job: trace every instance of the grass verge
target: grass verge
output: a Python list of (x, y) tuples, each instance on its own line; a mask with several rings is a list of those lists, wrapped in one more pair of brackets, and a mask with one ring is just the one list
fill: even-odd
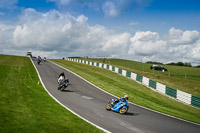
[[(165, 65), (161, 65), (167, 68), (169, 70), (166, 72), (158, 71), (154, 70), (154, 71), (150, 69), (150, 67), (152, 64), (133, 61), (121, 59), (114, 59), (110, 58), (104, 60), (106, 64), (109, 64), (123, 69), (149, 78), (157, 82), (164, 84), (173, 88), (176, 89), (195, 95), (200, 97), (200, 68), (188, 67), (179, 66)], [(102, 62), (103, 59), (98, 59), (88, 58), (90, 59), (83, 58), (79, 58), (79, 59), (92, 61), (97, 62)]]
[(0, 55), (0, 132), (3, 133), (13, 132), (44, 133), (64, 133), (68, 132), (72, 133), (87, 132), (95, 132), (97, 133), (102, 131), (81, 119), (70, 112), (64, 108), (53, 99), (49, 96), (42, 86), (43, 85), (36, 85), (39, 79), (35, 70), (29, 58), (25, 57), (11, 56), (4, 55)]
[(74, 62), (70, 62), (65, 60), (50, 60), (74, 72), (92, 83), (106, 91), (115, 95), (119, 97), (121, 97), (128, 93), (129, 97), (129, 101), (133, 102), (137, 104), (157, 111), (177, 117), (190, 121), (198, 123), (200, 123), (200, 109), (194, 108), (188, 105), (183, 104), (172, 99), (155, 92), (144, 86), (137, 83), (132, 80), (118, 74), (112, 72), (108, 70), (84, 64)]

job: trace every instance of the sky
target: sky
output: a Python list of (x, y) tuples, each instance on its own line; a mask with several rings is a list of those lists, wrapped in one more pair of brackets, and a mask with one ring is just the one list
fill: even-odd
[(120, 58), (144, 62), (149, 61), (153, 61), (165, 63), (176, 62), (188, 62), (193, 64), (191, 65), (200, 65), (200, 0), (0, 0), (0, 54), (25, 55), (27, 51), (32, 51), (33, 55), (50, 58), (57, 58), (77, 56), (86, 57), (86, 56), (94, 58), (99, 57), (105, 57)]

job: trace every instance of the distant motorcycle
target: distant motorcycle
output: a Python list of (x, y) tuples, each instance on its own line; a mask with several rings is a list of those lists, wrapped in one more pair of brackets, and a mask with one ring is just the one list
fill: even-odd
[(37, 62), (38, 66), (39, 65), (42, 59), (40, 58), (42, 57), (38, 57)]
[(127, 112), (129, 108), (129, 106), (128, 101), (122, 102), (124, 101), (119, 100), (119, 102), (114, 105), (115, 99), (114, 100), (113, 98), (111, 103), (110, 100), (106, 107), (106, 110), (110, 111), (111, 110), (112, 110), (121, 114), (123, 114), (127, 113)]
[(64, 79), (64, 77), (60, 77), (59, 79), (58, 77), (58, 85), (59, 83), (58, 90), (64, 91), (63, 90), (69, 85), (69, 79), (67, 78)]
[(46, 61), (46, 57), (45, 56), (43, 60), (44, 60), (45, 63)]

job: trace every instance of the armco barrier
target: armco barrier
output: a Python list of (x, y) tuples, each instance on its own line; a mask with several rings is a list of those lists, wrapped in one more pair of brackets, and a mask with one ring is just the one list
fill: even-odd
[(156, 89), (156, 82), (152, 80), (149, 80), (149, 87), (154, 88), (152, 89)]
[(142, 83), (142, 80), (143, 76), (139, 75), (137, 75), (136, 78), (136, 80)]
[(172, 97), (177, 98), (177, 90), (169, 87), (167, 86), (166, 85), (166, 90), (165, 94), (167, 94), (167, 95)]
[(119, 70), (116, 66), (115, 68), (115, 72), (118, 73)]
[(119, 74), (122, 74), (122, 69), (119, 68), (118, 71)]
[(107, 69), (109, 69), (109, 65), (107, 65)]
[(112, 67), (112, 71), (115, 71), (115, 67), (113, 65)]
[(131, 72), (126, 71), (128, 72), (126, 72), (126, 77), (131, 78)]
[(134, 73), (132, 72), (127, 71), (120, 68), (115, 67), (110, 65), (101, 63), (88, 61), (84, 60), (80, 60), (69, 58), (66, 59), (69, 61), (70, 61), (82, 63), (107, 69), (114, 72), (124, 76), (130, 78), (143, 84), (161, 93), (176, 99), (180, 101), (198, 108), (200, 108), (200, 97), (195, 96), (179, 90), (177, 90), (162, 84), (154, 81), (150, 79)]
[(188, 104), (192, 103), (191, 102), (191, 94), (189, 94), (179, 90), (177, 90), (177, 99)]
[(132, 79), (136, 81), (137, 74), (131, 72), (131, 79)]
[(164, 85), (160, 83), (157, 82), (156, 85), (156, 90), (161, 93), (165, 94), (166, 90), (166, 85)]
[(147, 86), (149, 86), (149, 78), (143, 77), (142, 83)]
[(196, 96), (192, 95), (191, 102), (192, 105), (196, 107), (200, 108), (200, 98)]
[(122, 70), (122, 75), (126, 77), (126, 75), (127, 71), (126, 70)]

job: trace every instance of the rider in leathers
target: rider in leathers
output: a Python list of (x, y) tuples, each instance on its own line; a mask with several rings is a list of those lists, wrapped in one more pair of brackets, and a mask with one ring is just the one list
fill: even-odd
[(128, 101), (128, 95), (125, 95), (125, 96), (119, 99), (114, 99), (116, 100), (112, 103), (110, 104), (113, 106), (115, 106), (119, 101), (126, 102), (127, 99)]

